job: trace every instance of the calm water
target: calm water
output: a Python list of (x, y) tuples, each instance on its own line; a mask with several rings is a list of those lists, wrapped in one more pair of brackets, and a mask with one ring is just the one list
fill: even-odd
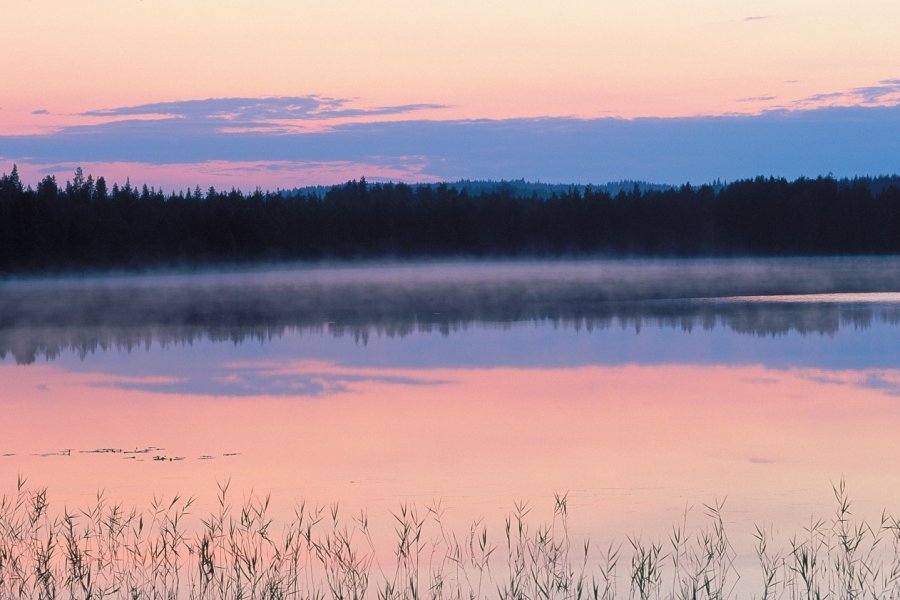
[(861, 516), (900, 508), (900, 259), (423, 264), (77, 279), (0, 282), (0, 493), (14, 490), (18, 473), (49, 489), (52, 506), (88, 503), (98, 490), (132, 505), (145, 506), (154, 495), (195, 494), (199, 514), (214, 502), (218, 482), (230, 480), (234, 495), (271, 491), (276, 509), (288, 516), (296, 499), (367, 509), (375, 521), (405, 501), (425, 505), (439, 498), (454, 524), (482, 516), (498, 530), (516, 500), (530, 500), (538, 519), (550, 514), (554, 492), (568, 491), (573, 530), (602, 542), (633, 534), (663, 537), (686, 508), (725, 498), (725, 513), (739, 548), (754, 523), (772, 523), (784, 540), (816, 515), (833, 512), (832, 483), (844, 477)]

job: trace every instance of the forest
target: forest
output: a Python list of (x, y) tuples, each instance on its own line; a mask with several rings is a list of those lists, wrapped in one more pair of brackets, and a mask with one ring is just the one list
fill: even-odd
[(103, 177), (84, 176), (80, 167), (65, 185), (48, 175), (35, 188), (24, 186), (15, 168), (0, 178), (0, 273), (10, 274), (222, 264), (273, 261), (371, 258), (617, 256), (762, 256), (892, 254), (900, 253), (900, 180), (896, 177), (837, 179), (830, 177), (787, 179), (762, 177), (723, 184), (623, 190), (613, 194), (602, 188), (576, 185), (547, 197), (519, 192), (515, 185), (496, 186), (479, 193), (444, 184), (369, 183), (362, 179), (331, 187), (324, 194), (202, 189), (165, 193), (158, 189), (106, 183)]

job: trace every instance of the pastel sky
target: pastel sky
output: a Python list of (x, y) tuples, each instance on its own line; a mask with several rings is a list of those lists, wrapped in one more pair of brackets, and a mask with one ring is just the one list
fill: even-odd
[(766, 175), (871, 174), (900, 171), (900, 63), (900, 3), (885, 0), (827, 1), (798, 0), (490, 1), (449, 1), (137, 0), (34, 1), (6, 4), (0, 65), (5, 81), (0, 98), (0, 172), (16, 163), (30, 184), (49, 173), (67, 179), (76, 165), (109, 178), (173, 187), (204, 185), (271, 188), (334, 182), (356, 177), (416, 181), (467, 178), (522, 178), (552, 182), (598, 183), (627, 178), (674, 183)]

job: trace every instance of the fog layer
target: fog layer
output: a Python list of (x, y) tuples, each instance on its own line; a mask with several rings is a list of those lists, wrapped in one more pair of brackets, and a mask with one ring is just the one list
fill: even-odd
[(203, 339), (238, 341), (279, 336), (287, 329), (357, 335), (362, 341), (372, 331), (396, 336), (416, 331), (437, 331), (447, 334), (460, 327), (491, 323), (545, 322), (600, 329), (615, 321), (639, 325), (645, 321), (685, 328), (727, 326), (737, 332), (762, 335), (792, 331), (830, 333), (847, 323), (863, 327), (875, 320), (900, 322), (900, 279), (900, 259), (884, 258), (829, 259), (487, 262), (418, 263), (301, 267), (290, 269), (108, 277), (11, 280), (0, 283), (0, 355), (13, 354), (18, 362), (30, 362), (38, 356), (52, 357), (64, 349), (89, 350)]

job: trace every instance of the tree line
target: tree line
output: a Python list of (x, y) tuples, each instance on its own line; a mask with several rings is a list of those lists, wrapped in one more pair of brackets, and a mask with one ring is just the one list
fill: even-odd
[(81, 168), (62, 186), (50, 175), (33, 188), (23, 185), (15, 168), (0, 178), (0, 273), (13, 273), (227, 263), (267, 260), (362, 258), (606, 255), (615, 256), (698, 256), (890, 254), (900, 253), (900, 185), (897, 178), (838, 180), (831, 177), (788, 179), (760, 177), (726, 184), (623, 191), (613, 194), (587, 186), (545, 197), (517, 195), (510, 186), (478, 194), (447, 186), (368, 183), (363, 179), (332, 187), (324, 195), (205, 190), (197, 188), (166, 194), (156, 188), (108, 185), (103, 177), (84, 176)]

